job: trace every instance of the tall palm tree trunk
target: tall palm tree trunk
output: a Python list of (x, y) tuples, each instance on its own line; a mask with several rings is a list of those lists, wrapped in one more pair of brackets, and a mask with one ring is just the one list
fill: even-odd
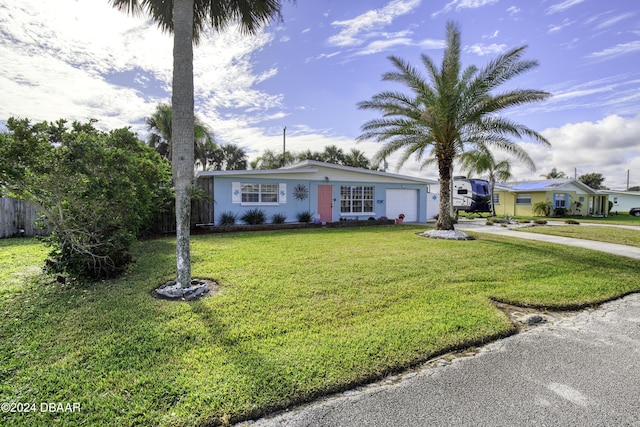
[(439, 175), (440, 181), (440, 195), (438, 220), (436, 222), (436, 230), (454, 230), (454, 226), (451, 214), (452, 207), (451, 204), (451, 182), (453, 163), (452, 157), (448, 158), (442, 158), (438, 160)]
[(172, 166), (176, 197), (176, 224), (177, 242), (176, 246), (177, 282), (181, 287), (189, 287), (191, 282), (190, 243), (190, 219), (191, 213), (190, 190), (193, 185), (194, 177), (194, 94), (193, 71), (193, 24), (194, 0), (174, 0), (173, 7), (174, 40), (173, 57), (172, 116)]

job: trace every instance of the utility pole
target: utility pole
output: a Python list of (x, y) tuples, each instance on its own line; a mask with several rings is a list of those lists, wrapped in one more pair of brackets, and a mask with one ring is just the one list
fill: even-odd
[(285, 162), (286, 144), (286, 125), (283, 129), (283, 149), (281, 165), (283, 167), (285, 166)]

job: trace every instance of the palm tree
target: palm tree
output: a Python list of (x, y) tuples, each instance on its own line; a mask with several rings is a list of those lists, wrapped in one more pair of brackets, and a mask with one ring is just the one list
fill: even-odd
[(361, 151), (354, 148), (343, 157), (343, 165), (348, 166), (359, 168), (370, 169), (370, 161), (362, 151)]
[(194, 95), (193, 72), (193, 44), (198, 42), (205, 27), (211, 25), (215, 31), (222, 31), (233, 22), (239, 22), (241, 33), (254, 34), (261, 25), (270, 22), (275, 16), (280, 17), (281, 0), (110, 0), (112, 5), (128, 13), (142, 13), (151, 17), (161, 29), (172, 32), (174, 36), (173, 58), (172, 105), (173, 112), (172, 121), (172, 165), (176, 196), (176, 227), (177, 239), (176, 248), (177, 284), (183, 287), (191, 287), (190, 232), (190, 192), (194, 185)]
[(247, 170), (247, 156), (245, 151), (236, 144), (223, 144), (220, 148), (224, 165), (224, 170)]
[(344, 158), (344, 154), (343, 150), (335, 145), (326, 146), (322, 154), (325, 162), (329, 163), (338, 164), (342, 164)]
[(527, 46), (513, 49), (499, 56), (481, 69), (471, 66), (463, 70), (461, 64), (461, 34), (456, 24), (448, 22), (446, 34), (446, 46), (440, 70), (432, 59), (423, 54), (421, 60), (427, 71), (427, 78), (409, 64), (397, 57), (389, 57), (396, 70), (383, 74), (383, 80), (404, 84), (413, 92), (409, 95), (392, 91), (381, 92), (368, 101), (358, 103), (360, 109), (382, 111), (383, 118), (370, 120), (362, 126), (363, 133), (357, 140), (373, 139), (386, 144), (378, 152), (374, 161), (379, 161), (400, 150), (404, 150), (399, 162), (399, 167), (413, 155), (419, 160), (432, 156), (436, 158), (440, 182), (440, 204), (436, 230), (454, 230), (450, 202), (450, 185), (454, 161), (467, 147), (490, 146), (512, 152), (518, 147), (509, 137), (521, 138), (525, 136), (537, 142), (549, 145), (548, 141), (536, 131), (497, 115), (507, 108), (547, 99), (551, 94), (536, 90), (513, 89), (497, 94), (492, 93), (501, 84), (537, 66), (537, 61), (526, 61), (521, 59)]
[(319, 161), (323, 161), (324, 157), (322, 153), (321, 152), (313, 151), (309, 149), (299, 153), (295, 156), (298, 162), (299, 161), (310, 160)]
[(202, 170), (209, 170), (212, 164), (215, 164), (220, 149), (211, 139), (196, 139), (196, 142), (194, 150), (194, 160), (196, 169), (200, 168)]
[[(172, 155), (172, 105), (163, 103), (156, 106), (156, 109), (153, 114), (145, 119), (149, 133), (148, 140), (148, 145), (154, 148), (164, 158), (171, 161)], [(213, 134), (203, 122), (198, 117), (194, 117), (194, 165), (202, 164), (204, 170), (206, 168), (204, 156), (206, 152), (216, 148)]]
[(567, 175), (562, 171), (558, 171), (557, 168), (553, 167), (551, 171), (548, 173), (540, 176), (550, 180), (553, 179), (562, 179), (567, 178)]
[[(509, 181), (513, 176), (511, 169), (511, 164), (507, 158), (496, 162), (493, 153), (484, 146), (475, 150), (467, 151), (460, 155), (459, 159), (462, 169), (471, 175), (475, 174), (480, 175), (486, 174), (489, 182), (491, 195), (493, 199), (496, 180), (503, 181)], [(527, 164), (531, 170), (535, 170), (535, 166), (526, 152), (522, 151), (521, 155), (523, 159)], [(495, 207), (492, 199), (492, 213), (495, 217)]]
[(171, 119), (172, 121), (171, 106), (168, 104), (158, 104), (153, 114), (149, 117), (145, 118), (145, 121), (149, 135), (147, 141), (149, 146), (154, 148), (163, 158), (170, 160), (171, 156), (170, 148), (171, 144), (171, 137), (172, 133), (171, 128)]

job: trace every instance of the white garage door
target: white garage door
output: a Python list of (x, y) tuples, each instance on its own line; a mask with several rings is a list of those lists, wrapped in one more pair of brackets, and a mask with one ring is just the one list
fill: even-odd
[(397, 218), (400, 213), (405, 213), (405, 222), (418, 222), (418, 190), (396, 189), (387, 189), (386, 194), (386, 216), (391, 219)]

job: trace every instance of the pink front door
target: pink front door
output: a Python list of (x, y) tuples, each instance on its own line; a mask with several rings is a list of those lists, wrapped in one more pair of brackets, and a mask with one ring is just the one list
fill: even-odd
[(320, 215), (320, 222), (332, 222), (333, 194), (333, 187), (330, 185), (318, 185), (318, 212)]

